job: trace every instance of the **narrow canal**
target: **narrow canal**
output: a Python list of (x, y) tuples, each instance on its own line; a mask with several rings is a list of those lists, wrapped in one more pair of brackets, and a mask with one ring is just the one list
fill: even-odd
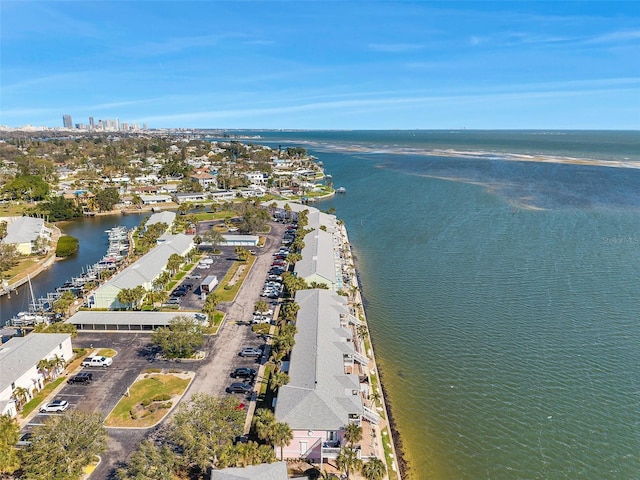
[[(143, 217), (151, 215), (147, 212), (139, 214), (98, 216), (82, 218), (57, 224), (64, 234), (71, 235), (79, 240), (79, 250), (72, 256), (66, 259), (55, 262), (50, 268), (32, 279), (31, 283), (35, 298), (45, 297), (48, 292), (52, 292), (66, 281), (75, 276), (79, 276), (87, 267), (99, 261), (105, 254), (109, 245), (107, 234), (105, 231), (119, 225), (133, 228), (138, 226)], [(0, 326), (4, 325), (19, 312), (27, 310), (31, 300), (28, 284), (24, 284), (16, 292), (0, 297)]]

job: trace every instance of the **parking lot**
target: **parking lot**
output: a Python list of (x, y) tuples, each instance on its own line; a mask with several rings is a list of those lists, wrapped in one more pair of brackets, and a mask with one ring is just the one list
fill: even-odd
[[(201, 392), (218, 396), (233, 395), (241, 404), (255, 398), (253, 394), (235, 393), (226, 393), (226, 389), (234, 382), (242, 382), (242, 378), (232, 378), (231, 374), (237, 367), (249, 367), (257, 370), (268, 360), (268, 348), (264, 339), (254, 334), (249, 327), (256, 301), (264, 298), (260, 297), (268, 271), (274, 258), (273, 254), (279, 247), (286, 226), (272, 223), (272, 230), (263, 248), (256, 250), (256, 261), (247, 276), (234, 302), (219, 306), (227, 313), (227, 320), (216, 336), (207, 336), (203, 349), (207, 356), (201, 361), (168, 361), (158, 359), (150, 344), (151, 335), (147, 333), (80, 332), (73, 342), (74, 347), (83, 347), (88, 349), (111, 348), (117, 352), (110, 367), (85, 367), (69, 374), (74, 374), (81, 370), (93, 372), (93, 381), (89, 384), (65, 384), (48, 401), (59, 399), (69, 401), (69, 410), (78, 410), (86, 412), (100, 412), (105, 418), (141, 372), (148, 368), (171, 368), (194, 371), (196, 375), (181, 401), (186, 402), (193, 394)], [(108, 450), (102, 456), (102, 461), (90, 478), (95, 479), (113, 478), (113, 470), (117, 463), (124, 461), (150, 429), (121, 429), (109, 428)], [(206, 271), (202, 268), (202, 276), (217, 275), (220, 280), (234, 260), (234, 247), (223, 247), (223, 253)], [(203, 306), (197, 294), (188, 294), (180, 308), (198, 309)], [(34, 426), (43, 423), (49, 415), (61, 415), (58, 413), (37, 413), (23, 431), (30, 431)], [(260, 358), (238, 356), (243, 347), (253, 347), (261, 349), (264, 353)], [(272, 309), (277, 309), (277, 299), (270, 299)]]

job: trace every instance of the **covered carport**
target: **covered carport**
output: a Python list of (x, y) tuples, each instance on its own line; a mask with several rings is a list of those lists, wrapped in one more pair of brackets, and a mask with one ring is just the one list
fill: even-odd
[(199, 321), (206, 325), (207, 321), (206, 316), (202, 314), (194, 312), (152, 312), (130, 311), (80, 311), (64, 322), (74, 325), (78, 331), (113, 331), (124, 332), (129, 331), (133, 332), (148, 331), (152, 331), (160, 327), (164, 327), (168, 326), (171, 319), (177, 316), (185, 316)]

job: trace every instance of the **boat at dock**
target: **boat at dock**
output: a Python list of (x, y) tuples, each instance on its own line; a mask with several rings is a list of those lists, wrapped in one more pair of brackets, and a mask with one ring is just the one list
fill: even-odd
[(101, 272), (117, 270), (128, 255), (130, 250), (129, 238), (131, 232), (125, 227), (120, 226), (104, 231), (108, 234), (109, 244), (107, 251), (101, 260), (90, 266), (78, 276), (72, 278), (44, 296), (36, 299), (33, 293), (30, 278), (28, 278), (31, 300), (28, 311), (21, 311), (8, 321), (8, 325), (19, 327), (32, 326), (42, 323), (49, 324), (54, 315), (53, 308), (56, 301), (66, 292), (71, 292), (76, 298), (80, 298), (89, 283), (94, 284), (100, 283)]

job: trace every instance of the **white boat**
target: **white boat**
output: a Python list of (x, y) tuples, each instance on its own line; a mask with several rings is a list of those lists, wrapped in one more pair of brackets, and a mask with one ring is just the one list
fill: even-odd
[(342, 186), (336, 189), (336, 193), (346, 193), (346, 188)]
[(36, 308), (36, 303), (29, 274), (27, 277), (31, 299), (30, 311), (21, 311), (8, 322), (13, 326), (19, 327), (26, 326), (31, 326), (42, 323), (49, 324), (49, 317), (35, 312)]

